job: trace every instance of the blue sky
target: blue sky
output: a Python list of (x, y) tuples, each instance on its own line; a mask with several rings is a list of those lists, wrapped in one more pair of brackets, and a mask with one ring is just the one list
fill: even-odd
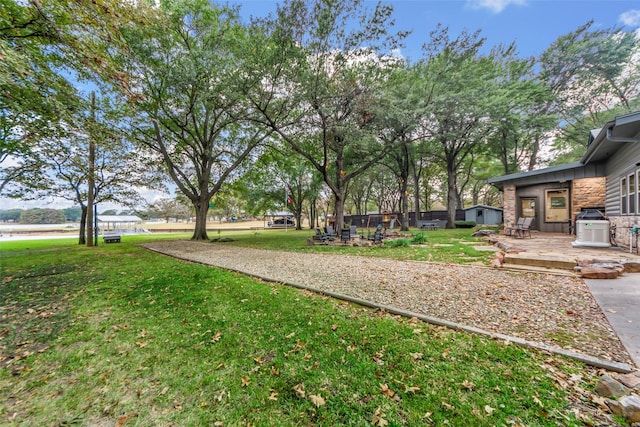
[[(397, 30), (413, 30), (401, 54), (413, 60), (420, 59), (422, 45), (428, 41), (430, 32), (439, 24), (449, 27), (452, 37), (466, 29), (472, 32), (479, 29), (489, 47), (499, 44), (508, 44), (515, 41), (521, 57), (537, 56), (560, 36), (572, 31), (591, 20), (595, 21), (595, 28), (607, 28), (621, 26), (628, 30), (634, 30), (640, 27), (640, 0), (395, 0), (389, 1), (395, 8), (395, 16)], [(231, 3), (239, 3), (243, 15), (265, 16), (269, 11), (273, 11), (278, 2), (273, 0), (231, 0)], [(375, 1), (367, 1), (373, 8)]]

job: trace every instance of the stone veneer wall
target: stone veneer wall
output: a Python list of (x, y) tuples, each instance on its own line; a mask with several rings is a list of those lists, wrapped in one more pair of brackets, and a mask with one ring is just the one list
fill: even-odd
[(571, 219), (575, 218), (576, 215), (580, 213), (582, 208), (605, 207), (606, 187), (606, 177), (595, 177), (593, 178), (586, 178), (573, 180), (572, 183), (571, 195), (572, 199), (571, 208), (572, 206)]
[[(636, 226), (640, 227), (640, 216), (618, 216), (614, 217), (609, 217), (610, 222), (616, 226), (616, 231), (615, 238), (618, 245), (629, 249), (630, 242), (629, 240), (631, 227)], [(633, 242), (634, 248), (633, 252), (636, 253), (636, 240), (634, 236)]]
[(516, 185), (504, 185), (503, 190), (503, 223), (508, 226), (514, 226), (517, 220), (516, 215)]

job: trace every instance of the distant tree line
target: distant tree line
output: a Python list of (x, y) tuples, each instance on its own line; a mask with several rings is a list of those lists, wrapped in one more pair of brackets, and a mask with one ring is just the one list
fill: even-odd
[[(11, 222), (23, 224), (55, 224), (67, 222), (79, 222), (82, 216), (82, 209), (78, 207), (73, 207), (62, 209), (39, 208), (27, 209), (14, 209), (0, 210), (0, 222)], [(116, 215), (116, 211), (112, 210), (102, 212), (102, 215)], [(128, 214), (128, 212), (123, 212), (123, 214)]]

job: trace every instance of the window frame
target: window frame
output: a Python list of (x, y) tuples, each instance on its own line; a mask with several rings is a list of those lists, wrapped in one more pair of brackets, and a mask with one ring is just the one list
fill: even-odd
[[(569, 198), (569, 188), (557, 188), (553, 189), (545, 189), (545, 223), (565, 223), (570, 219)], [(563, 199), (561, 204), (559, 199)], [(555, 201), (556, 206), (553, 205)]]
[(620, 211), (621, 215), (627, 215), (628, 210), (627, 200), (628, 194), (627, 196), (628, 191), (627, 184), (627, 176), (622, 176), (620, 182)]
[[(637, 211), (637, 199), (636, 201), (637, 187), (638, 185), (636, 177), (637, 175), (636, 171), (635, 171), (627, 176), (627, 211), (629, 215), (634, 215)], [(632, 189), (632, 184), (633, 186), (633, 192)]]

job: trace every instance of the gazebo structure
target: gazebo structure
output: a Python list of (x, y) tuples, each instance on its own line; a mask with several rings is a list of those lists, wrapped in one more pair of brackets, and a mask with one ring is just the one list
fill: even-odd
[(100, 215), (99, 213), (97, 221), (99, 234), (105, 235), (106, 234), (133, 234), (145, 232), (142, 222), (142, 219), (134, 215), (125, 215), (121, 216), (113, 215)]
[(280, 212), (271, 212), (265, 213), (264, 218), (264, 228), (295, 228), (295, 221), (293, 213), (282, 211)]

